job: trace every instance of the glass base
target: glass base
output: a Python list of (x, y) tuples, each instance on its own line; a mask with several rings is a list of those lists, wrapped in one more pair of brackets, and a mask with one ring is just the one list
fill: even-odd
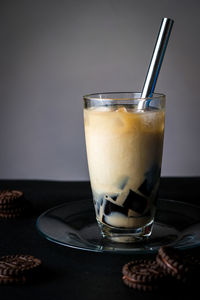
[(153, 226), (153, 220), (146, 225), (142, 227), (138, 228), (118, 228), (106, 225), (107, 224), (102, 223), (97, 220), (99, 227), (101, 231), (101, 235), (105, 238), (113, 242), (124, 243), (132, 243), (139, 242), (147, 240), (150, 236), (152, 232)]

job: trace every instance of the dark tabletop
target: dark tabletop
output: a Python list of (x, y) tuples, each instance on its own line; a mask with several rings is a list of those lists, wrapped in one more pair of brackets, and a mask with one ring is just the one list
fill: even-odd
[[(78, 250), (52, 243), (39, 234), (35, 225), (37, 217), (47, 209), (59, 204), (69, 201), (74, 201), (91, 198), (91, 192), (89, 182), (68, 182), (25, 180), (0, 180), (0, 189), (19, 189), (23, 191), (26, 198), (32, 205), (33, 209), (33, 213), (29, 216), (13, 220), (0, 220), (0, 255), (4, 255), (21, 253), (26, 254), (31, 254), (41, 259), (43, 263), (43, 267), (40, 276), (34, 281), (22, 286), (0, 286), (0, 295), (1, 299), (26, 299), (30, 300), (35, 299), (55, 300), (84, 299), (102, 300), (106, 299), (110, 300), (135, 299), (168, 299), (176, 296), (189, 298), (191, 294), (191, 289), (184, 290), (178, 287), (172, 291), (170, 288), (158, 293), (146, 293), (138, 292), (128, 288), (122, 282), (121, 277), (121, 269), (124, 264), (133, 259), (138, 258), (136, 255), (124, 254), (98, 253)], [(190, 203), (200, 205), (200, 178), (162, 178), (160, 186), (160, 198), (171, 199)], [(193, 251), (198, 252), (198, 247)]]

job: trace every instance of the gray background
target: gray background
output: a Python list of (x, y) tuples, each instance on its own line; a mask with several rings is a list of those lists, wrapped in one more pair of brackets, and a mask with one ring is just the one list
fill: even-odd
[(157, 85), (156, 91), (167, 94), (167, 112), (162, 176), (200, 176), (200, 145), (199, 136), (200, 124), (199, 120), (200, 104), (199, 90), (200, 84), (199, 78), (200, 66), (199, 60), (200, 50), (200, 1), (196, 0), (142, 0), (138, 1), (130, 0), (89, 0), (79, 1), (74, 0), (58, 1), (8, 0), (0, 2), (0, 52), (0, 178), (75, 180), (88, 180), (88, 174), (84, 138), (82, 111), (82, 95), (93, 92), (112, 91), (137, 91), (141, 90), (162, 17), (172, 17), (175, 23)]

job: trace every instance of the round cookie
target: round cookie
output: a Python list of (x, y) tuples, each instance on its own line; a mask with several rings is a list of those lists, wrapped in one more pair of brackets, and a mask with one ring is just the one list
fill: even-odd
[(21, 276), (32, 270), (40, 266), (41, 264), (41, 260), (31, 255), (9, 255), (7, 256), (2, 256), (0, 259), (0, 275), (11, 276), (16, 276), (20, 275)]
[(142, 291), (152, 291), (158, 289), (159, 286), (162, 282), (165, 277), (166, 279), (166, 275), (163, 271), (163, 270), (156, 261), (152, 260), (135, 260), (137, 261), (132, 261), (124, 265), (123, 270), (122, 268), (123, 277), (122, 277), (124, 284), (125, 284), (131, 288), (133, 288)]
[(16, 203), (18, 201), (22, 200), (23, 196), (23, 192), (18, 190), (1, 190), (0, 193), (0, 205), (7, 204)]
[(5, 212), (0, 212), (0, 219), (13, 219), (18, 218), (22, 216), (22, 212), (11, 212), (13, 213)]
[(5, 191), (0, 191), (0, 219), (6, 219), (17, 218), (21, 216), (26, 212), (28, 212), (28, 203), (25, 199), (22, 191), (16, 190), (3, 190)]
[(16, 213), (20, 212), (19, 213), (25, 210), (26, 206), (25, 208), (25, 205), (20, 205), (16, 206), (9, 206), (2, 208), (0, 208), (0, 213)]
[(0, 209), (0, 218), (4, 219), (17, 218), (23, 215), (26, 211), (26, 206), (24, 205), (25, 206), (21, 206), (13, 208), (7, 207), (9, 208)]
[(26, 277), (24, 276), (18, 276), (4, 275), (0, 275), (0, 285), (15, 284), (22, 284), (26, 283)]
[(196, 260), (193, 260), (191, 256), (186, 255), (181, 251), (172, 247), (168, 246), (163, 246), (158, 250), (158, 254), (156, 258), (157, 263), (165, 270), (165, 272), (178, 279), (182, 281), (187, 281), (187, 276), (193, 272), (195, 268)]
[(0, 203), (0, 210), (11, 209), (13, 209), (21, 207), (25, 205), (26, 205), (27, 202), (23, 196), (22, 198), (14, 200), (13, 202), (7, 202), (9, 203), (3, 202), (5, 203)]

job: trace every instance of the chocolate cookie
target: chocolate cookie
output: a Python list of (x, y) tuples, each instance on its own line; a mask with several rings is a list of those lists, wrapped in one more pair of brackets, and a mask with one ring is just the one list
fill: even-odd
[(13, 213), (5, 212), (0, 212), (0, 219), (13, 219), (21, 217), (23, 215), (22, 212), (23, 211), (18, 211), (20, 212), (11, 212)]
[(128, 286), (135, 289), (143, 291), (152, 291), (158, 289), (158, 288), (164, 280), (166, 278), (166, 274), (156, 261), (152, 260), (135, 260), (137, 261), (132, 261), (124, 265), (123, 269), (122, 270), (123, 276), (122, 278), (124, 283)]
[(34, 257), (35, 256), (27, 255), (7, 255), (9, 256), (4, 256), (0, 258), (0, 275), (11, 276), (21, 276), (34, 269), (40, 266), (41, 264), (41, 260)]
[(0, 283), (1, 285), (14, 284), (22, 284), (26, 283), (26, 277), (24, 276), (20, 276), (4, 275), (0, 275)]
[(0, 205), (7, 204), (16, 203), (16, 202), (21, 200), (23, 197), (23, 192), (22, 192), (18, 190), (1, 190), (0, 193)]
[(158, 254), (156, 258), (157, 263), (165, 270), (165, 272), (178, 279), (184, 282), (188, 279), (189, 275), (194, 272), (196, 260), (191, 258), (191, 256), (186, 255), (181, 251), (177, 249), (173, 248), (169, 246), (164, 246), (159, 248)]
[(29, 207), (28, 203), (25, 199), (22, 191), (14, 190), (6, 190), (4, 191), (0, 191), (0, 218), (5, 219), (16, 218), (21, 216), (26, 212), (28, 212)]

